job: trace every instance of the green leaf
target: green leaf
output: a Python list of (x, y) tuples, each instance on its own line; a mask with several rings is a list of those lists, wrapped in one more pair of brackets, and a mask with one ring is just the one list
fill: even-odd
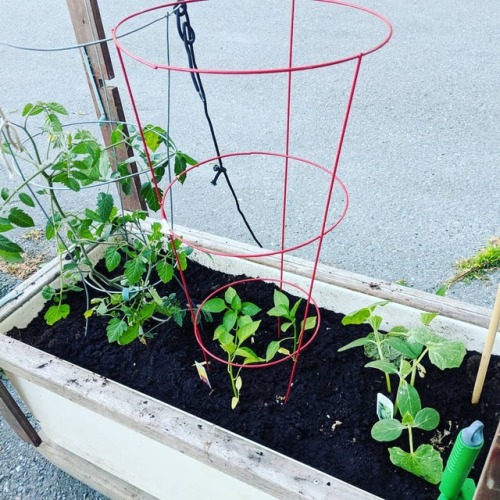
[(21, 201), (21, 202), (30, 207), (35, 207), (35, 203), (33, 199), (28, 194), (24, 193), (19, 193), (19, 198)]
[(123, 319), (117, 318), (112, 318), (108, 323), (106, 330), (107, 334), (108, 341), (109, 343), (118, 342), (121, 336), (127, 331), (128, 327), (127, 323)]
[[(221, 345), (228, 353), (233, 354), (236, 348), (236, 346), (234, 343), (234, 336), (228, 332), (224, 329), (220, 329), (220, 331), (219, 328), (215, 331), (219, 330), (218, 338), (219, 342)], [(215, 338), (215, 334), (214, 332), (214, 336)]]
[(50, 110), (57, 113), (64, 115), (68, 115), (68, 113), (66, 109), (60, 104), (55, 102), (49, 102), (43, 104)]
[(465, 355), (466, 351), (464, 344), (460, 341), (450, 341), (443, 339), (438, 343), (431, 343), (427, 345), (429, 352), (429, 361), (442, 370), (450, 368), (455, 368), (461, 365)]
[(301, 322), (301, 329), (304, 328), (304, 330), (309, 330), (315, 328), (316, 326), (317, 317), (315, 316), (310, 316), (306, 318), (305, 323), (305, 328), (304, 325), (304, 321)]
[(185, 158), (182, 154), (178, 152), (175, 156), (174, 171), (182, 185), (185, 181), (186, 177), (185, 169), (186, 171), (187, 163)]
[(393, 464), (402, 468), (424, 479), (432, 484), (439, 484), (441, 480), (443, 472), (443, 462), (440, 453), (431, 446), (431, 445), (420, 445), (414, 453), (409, 453), (397, 447), (389, 448), (390, 459)]
[(231, 402), (231, 409), (234, 410), (238, 404), (239, 402), (239, 397), (233, 396)]
[(7, 253), (19, 254), (23, 252), (23, 249), (18, 245), (9, 239), (2, 235), (0, 235), (0, 251)]
[(193, 166), (197, 164), (198, 162), (194, 159), (185, 153), (179, 151), (178, 154), (182, 155), (182, 156), (187, 164), (191, 166)]
[(219, 313), (225, 310), (226, 309), (226, 305), (223, 299), (219, 298), (213, 298), (204, 303), (202, 310), (203, 310), (210, 313)]
[(56, 291), (54, 287), (47, 285), (43, 287), (42, 292), (42, 297), (46, 300), (51, 300), (54, 295), (55, 295)]
[(237, 330), (237, 337), (240, 344), (244, 342), (247, 339), (255, 334), (259, 327), (261, 322), (260, 320), (256, 321), (252, 321), (252, 322), (245, 325)]
[(127, 345), (134, 341), (139, 335), (140, 331), (140, 326), (139, 324), (135, 324), (129, 327), (128, 327), (126, 331), (117, 339), (118, 344), (121, 345)]
[[(224, 326), (225, 325), (218, 325), (214, 332), (213, 339), (214, 340), (218, 340), (222, 337), (221, 336), (229, 334), (229, 333)], [(220, 342), (222, 343), (226, 343), (231, 342), (234, 338), (235, 337), (231, 335), (231, 340), (227, 340), (227, 338), (224, 338), (224, 342)]]
[(97, 214), (99, 215), (101, 222), (107, 222), (109, 219), (113, 209), (114, 204), (112, 195), (106, 193), (100, 192), (97, 199)]
[(149, 149), (153, 152), (157, 150), (160, 145), (164, 142), (163, 136), (166, 136), (166, 131), (159, 127), (155, 127), (151, 125), (146, 125), (143, 132), (146, 144)]
[(387, 337), (384, 342), (407, 358), (411, 359), (415, 359), (421, 354), (422, 348), (422, 344), (411, 344), (400, 338), (396, 337)]
[(55, 134), (57, 134), (61, 133), (63, 129), (62, 124), (60, 120), (56, 115), (52, 113), (48, 113), (46, 117), (46, 123), (51, 129)]
[(244, 358), (244, 364), (248, 364), (255, 363), (263, 361), (263, 359), (258, 356), (257, 355), (253, 350), (247, 347), (240, 347), (239, 349), (238, 347), (234, 353), (234, 356), (239, 356)]
[(425, 312), (421, 313), (421, 319), (422, 323), (426, 326), (428, 326), (433, 319), (438, 316), (438, 313), (430, 313)]
[(431, 329), (425, 326), (420, 326), (410, 330), (408, 333), (408, 341), (412, 343), (416, 342), (427, 346), (427, 344), (438, 341), (441, 338), (435, 334)]
[(250, 302), (243, 302), (242, 304), (241, 311), (244, 315), (253, 316), (261, 311), (261, 308), (254, 304)]
[(338, 349), (338, 353), (352, 348), (357, 347), (365, 346), (370, 344), (374, 344), (370, 337), (364, 337), (355, 340), (342, 347)]
[[(140, 191), (140, 197), (145, 200), (149, 208), (154, 211), (158, 211), (160, 208), (160, 203), (158, 200), (155, 188), (150, 181), (149, 181), (142, 184)], [(160, 195), (162, 195), (161, 190), (160, 191)]]
[(280, 342), (278, 341), (271, 341), (268, 345), (266, 350), (266, 354), (265, 361), (267, 362), (271, 361), (278, 352), (280, 348)]
[(281, 332), (286, 333), (286, 331), (295, 323), (289, 322), (285, 322), (281, 324)]
[(402, 416), (408, 413), (414, 418), (421, 409), (421, 404), (419, 395), (416, 389), (405, 381), (406, 380), (401, 380), (399, 385), (396, 402)]
[(365, 367), (370, 368), (374, 368), (380, 370), (385, 373), (390, 374), (398, 374), (399, 371), (395, 365), (388, 361), (380, 360), (376, 360), (365, 364)]
[(374, 331), (378, 332), (380, 328), (380, 326), (382, 322), (382, 317), (377, 315), (372, 315), (374, 316), (370, 316), (367, 321), (372, 327)]
[(363, 308), (353, 312), (345, 316), (342, 320), (342, 325), (357, 325), (365, 323), (370, 316), (371, 312), (369, 308)]
[(9, 197), (9, 192), (8, 188), (5, 187), (0, 190), (0, 196), (5, 202)]
[(139, 310), (139, 315), (141, 322), (141, 324), (152, 317), (156, 311), (157, 305), (155, 302), (148, 302), (143, 305)]
[(160, 260), (156, 265), (156, 270), (160, 279), (163, 283), (167, 283), (171, 281), (174, 276), (174, 267), (169, 263), (163, 260)]
[(45, 229), (45, 236), (47, 240), (50, 240), (54, 238), (56, 234), (56, 232), (59, 227), (60, 219), (60, 215), (58, 214), (54, 214), (54, 215), (50, 217), (47, 221)]
[(240, 311), (242, 307), (242, 303), (240, 297), (236, 294), (233, 298), (231, 302), (231, 308), (236, 311)]
[(12, 207), (9, 213), (8, 218), (11, 223), (19, 227), (26, 228), (35, 226), (33, 219), (27, 214), (23, 210), (16, 207)]
[(384, 419), (379, 421), (374, 424), (371, 430), (371, 435), (374, 440), (381, 442), (387, 442), (395, 440), (401, 436), (402, 432), (405, 428), (398, 420), (394, 419)]
[(273, 307), (266, 313), (270, 316), (277, 317), (287, 317), (289, 312), (287, 308), (283, 305), (278, 305)]
[(237, 296), (237, 293), (235, 289), (231, 287), (229, 287), (225, 292), (224, 298), (227, 304), (230, 305), (235, 297)]
[(144, 263), (138, 258), (132, 259), (126, 262), (124, 268), (124, 273), (128, 281), (132, 285), (138, 283), (141, 279), (146, 270)]
[(439, 424), (440, 419), (440, 415), (435, 409), (431, 408), (422, 408), (416, 415), (414, 420), (414, 426), (423, 430), (428, 431), (434, 430)]
[(23, 262), (23, 258), (21, 254), (16, 252), (8, 252), (1, 250), (0, 251), (0, 259), (2, 259), (7, 262), (12, 263), (18, 263)]
[(108, 271), (111, 272), (118, 267), (121, 261), (121, 255), (116, 246), (109, 246), (105, 253), (105, 264)]
[(239, 317), (237, 322), (238, 328), (240, 328), (247, 324), (251, 323), (253, 321), (251, 317), (247, 315), (243, 316), (241, 316)]
[(70, 311), (70, 306), (67, 304), (60, 304), (58, 305), (52, 305), (47, 311), (44, 316), (46, 323), (50, 326), (54, 325), (58, 321), (65, 318), (69, 315)]
[(411, 414), (407, 412), (404, 415), (401, 422), (403, 426), (408, 427), (413, 427), (414, 425), (415, 420)]
[(238, 316), (236, 312), (230, 309), (225, 312), (223, 319), (223, 324), (227, 331), (231, 331), (234, 327), (236, 324)]
[(448, 289), (448, 286), (445, 284), (438, 288), (438, 290), (434, 293), (438, 296), (442, 296), (443, 297), (445, 296)]
[(29, 103), (25, 105), (22, 111), (22, 115), (23, 117), (29, 114), (30, 112), (34, 107), (34, 105), (30, 103)]
[(402, 363), (400, 367), (400, 377), (404, 379), (405, 378), (412, 372), (412, 368), (411, 364), (407, 361), (406, 360), (402, 360)]
[(186, 252), (182, 251), (181, 251), (179, 252), (178, 252), (177, 256), (179, 263), (180, 268), (183, 272), (184, 271), (187, 269), (187, 257)]
[(289, 316), (289, 318), (295, 318), (297, 311), (302, 301), (302, 299), (298, 299), (290, 311)]
[(279, 290), (275, 289), (273, 298), (274, 300), (274, 305), (277, 306), (283, 306), (284, 310), (285, 308), (288, 314), (289, 308), (289, 300), (287, 296), (282, 292)]

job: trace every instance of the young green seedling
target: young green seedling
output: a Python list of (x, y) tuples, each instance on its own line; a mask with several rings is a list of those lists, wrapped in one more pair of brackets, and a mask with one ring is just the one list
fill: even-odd
[[(301, 321), (300, 330), (297, 324), (296, 314), (300, 304), (300, 299), (290, 308), (289, 299), (279, 290), (274, 290), (274, 307), (268, 311), (267, 315), (282, 318), (286, 320), (281, 326), (281, 331), (285, 332), (292, 328), (295, 335), (270, 341), (266, 349), (265, 357), (260, 356), (244, 343), (253, 342), (262, 320), (254, 320), (253, 317), (260, 312), (261, 308), (250, 302), (243, 302), (233, 287), (227, 287), (223, 299), (216, 297), (209, 300), (203, 305), (202, 310), (205, 320), (212, 321), (212, 314), (223, 314), (222, 323), (215, 328), (213, 339), (217, 341), (226, 354), (228, 365), (227, 370), (230, 378), (233, 395), (231, 405), (233, 409), (239, 404), (240, 394), (243, 383), (241, 375), (242, 365), (237, 370), (234, 364), (245, 365), (255, 363), (267, 363), (273, 360), (277, 354), (289, 355), (297, 349), (301, 329), (307, 330), (316, 327), (316, 317), (307, 317), (305, 324)], [(283, 345), (288, 342), (292, 343), (292, 351)]]
[[(368, 323), (372, 327), (372, 331), (367, 336), (357, 339), (342, 347), (337, 351), (340, 352), (356, 347), (364, 347), (365, 353), (368, 357), (380, 360), (385, 361), (397, 358), (391, 348), (384, 345), (387, 339), (386, 335), (379, 331), (383, 318), (373, 313), (375, 309), (386, 305), (389, 301), (383, 301), (375, 303), (368, 307), (357, 310), (345, 316), (342, 320), (342, 325), (359, 325), (364, 323)], [(390, 394), (392, 390), (389, 374), (385, 373), (387, 390)]]
[[(296, 353), (298, 347), (299, 339), (301, 332), (312, 329), (316, 327), (317, 317), (315, 316), (310, 316), (306, 318), (305, 323), (303, 319), (298, 327), (296, 315), (302, 299), (297, 300), (294, 305), (290, 308), (290, 302), (287, 296), (282, 291), (275, 289), (273, 298), (275, 306), (266, 313), (270, 316), (281, 318), (284, 320), (280, 325), (281, 332), (286, 333), (291, 327), (293, 330), (293, 352)], [(271, 357), (271, 359), (280, 348), (280, 342), (274, 341), (271, 352), (275, 349), (274, 353)]]
[(239, 402), (243, 383), (241, 373), (242, 367), (235, 369), (234, 364), (240, 360), (242, 365), (266, 361), (257, 355), (253, 350), (244, 344), (255, 336), (260, 325), (261, 321), (256, 321), (251, 318), (261, 311), (261, 308), (250, 302), (242, 302), (239, 296), (234, 288), (230, 287), (225, 290), (224, 298), (212, 298), (205, 303), (202, 309), (203, 313), (215, 314), (224, 313), (222, 321), (215, 329), (213, 339), (219, 342), (227, 357), (227, 369), (231, 384), (233, 395), (230, 408), (235, 409)]
[[(192, 158), (178, 150), (164, 129), (147, 124), (140, 134), (132, 125), (125, 134), (123, 125), (117, 125), (111, 136), (112, 145), (105, 147), (87, 130), (68, 132), (59, 118), (69, 114), (64, 107), (54, 102), (26, 104), (22, 112), (23, 124), (9, 124), (25, 138), (22, 142), (14, 139), (18, 133), (4, 135), (0, 147), (0, 155), (5, 163), (12, 161), (21, 174), (25, 165), (32, 165), (29, 175), (20, 175), (16, 187), (0, 187), (0, 258), (10, 262), (22, 262), (23, 248), (3, 234), (17, 227), (30, 228), (35, 226), (35, 221), (28, 213), (30, 209), (41, 207), (47, 218), (44, 232), (46, 240), (54, 243), (59, 258), (60, 282), (58, 287), (47, 286), (43, 291), (43, 298), (54, 301), (45, 314), (45, 319), (50, 326), (69, 315), (70, 307), (66, 300), (67, 292), (85, 290), (88, 306), (87, 317), (93, 314), (110, 316), (107, 331), (109, 341), (126, 344), (138, 337), (142, 340), (152, 334), (154, 327), (171, 318), (180, 323), (184, 314), (173, 296), (160, 298), (156, 290), (157, 283), (170, 281), (175, 275), (173, 252), (165, 243), (165, 235), (159, 223), (153, 224), (151, 233), (144, 232), (141, 224), (146, 218), (146, 212), (138, 210), (129, 214), (124, 213), (115, 206), (112, 194), (102, 191), (98, 193), (96, 207), (74, 203), (65, 208), (59, 195), (62, 189), (78, 192), (94, 183), (104, 187), (116, 180), (123, 194), (130, 194), (133, 174), (128, 170), (131, 159), (116, 163), (114, 173), (108, 156), (116, 153), (115, 148), (125, 145), (135, 151), (134, 161), (154, 168), (157, 182), (161, 181), (171, 161), (175, 161), (175, 173), (180, 174), (188, 164), (196, 163)], [(91, 261), (89, 249), (95, 245), (105, 249), (104, 257), (107, 270), (115, 273), (114, 279), (98, 271)], [(141, 196), (152, 211), (160, 209), (158, 195), (149, 181), (141, 186)], [(105, 298), (97, 299), (90, 307), (88, 288), (96, 289)], [(181, 268), (186, 265), (187, 250), (176, 248)], [(144, 150), (142, 137), (150, 154), (148, 162)], [(32, 185), (44, 184), (35, 192)], [(41, 204), (41, 197), (46, 197), (47, 203)], [(117, 270), (121, 264), (123, 268), (120, 275)], [(82, 287), (75, 284), (77, 279), (81, 281)]]
[(395, 418), (379, 420), (372, 428), (371, 435), (376, 441), (389, 442), (399, 438), (404, 430), (408, 430), (409, 446), (409, 453), (398, 447), (389, 448), (390, 459), (392, 463), (424, 479), (433, 484), (439, 484), (443, 471), (443, 463), (440, 453), (429, 444), (420, 445), (417, 449), (414, 449), (413, 436), (413, 429), (419, 429), (427, 431), (433, 430), (438, 426), (440, 418), (438, 412), (431, 408), (422, 408), (419, 395), (416, 389), (403, 380), (400, 384), (398, 391), (397, 399), (401, 420)]

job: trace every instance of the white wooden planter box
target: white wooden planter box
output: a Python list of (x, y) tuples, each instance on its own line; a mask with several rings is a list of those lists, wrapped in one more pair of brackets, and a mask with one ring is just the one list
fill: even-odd
[[(219, 500), (223, 498), (252, 499), (279, 498), (289, 500), (297, 498), (320, 499), (378, 498), (344, 482), (182, 411), (10, 338), (0, 334), (0, 366), (5, 369), (22, 398), (40, 423), (43, 442), (38, 450), (57, 466), (112, 498), (142, 498)], [(433, 325), (445, 337), (463, 340), (470, 350), (482, 350), (491, 310), (387, 283), (326, 266), (320, 266), (313, 294), (319, 306), (347, 313), (383, 298), (393, 302), (383, 309), (387, 328), (397, 324), (416, 325), (421, 310), (440, 312)], [(17, 297), (0, 308), (0, 333), (4, 333), (14, 326), (23, 327), (43, 306), (39, 291), (57, 276), (57, 265), (49, 264), (13, 292)], [(240, 259), (214, 258), (195, 252), (191, 257), (207, 266), (232, 274), (245, 274), (252, 277), (278, 277), (279, 258)], [(183, 228), (177, 230), (191, 241), (213, 250), (247, 250), (252, 247)], [(290, 256), (286, 262), (287, 273), (285, 279), (305, 288), (309, 282), (311, 263)], [(500, 339), (496, 340), (493, 353), (500, 354)]]

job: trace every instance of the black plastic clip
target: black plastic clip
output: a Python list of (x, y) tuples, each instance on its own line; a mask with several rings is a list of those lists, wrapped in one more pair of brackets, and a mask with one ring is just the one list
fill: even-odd
[(226, 168), (221, 165), (214, 165), (213, 169), (216, 173), (217, 172), (215, 177), (214, 178), (211, 182), (211, 184), (215, 186), (217, 185), (217, 181), (219, 177), (222, 173), (226, 174)]

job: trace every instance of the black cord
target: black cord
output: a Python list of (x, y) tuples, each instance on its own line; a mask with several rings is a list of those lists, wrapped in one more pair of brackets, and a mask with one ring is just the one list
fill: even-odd
[[(245, 216), (240, 206), (237, 196), (231, 183), (226, 169), (223, 164), (220, 151), (213, 124), (209, 113), (207, 100), (200, 73), (196, 72), (191, 72), (191, 78), (194, 86), (203, 104), (204, 112), (210, 131), (216, 153), (219, 158), (219, 164), (214, 166), (215, 176), (211, 182), (215, 187), (221, 174), (223, 175), (233, 196), (237, 210), (254, 240), (261, 249), (262, 245), (256, 237)], [(185, 4), (179, 4), (175, 10), (178, 34), (183, 42), (187, 54), (189, 67), (192, 69), (198, 69), (195, 56), (194, 47), (196, 36), (190, 22), (187, 5)]]

